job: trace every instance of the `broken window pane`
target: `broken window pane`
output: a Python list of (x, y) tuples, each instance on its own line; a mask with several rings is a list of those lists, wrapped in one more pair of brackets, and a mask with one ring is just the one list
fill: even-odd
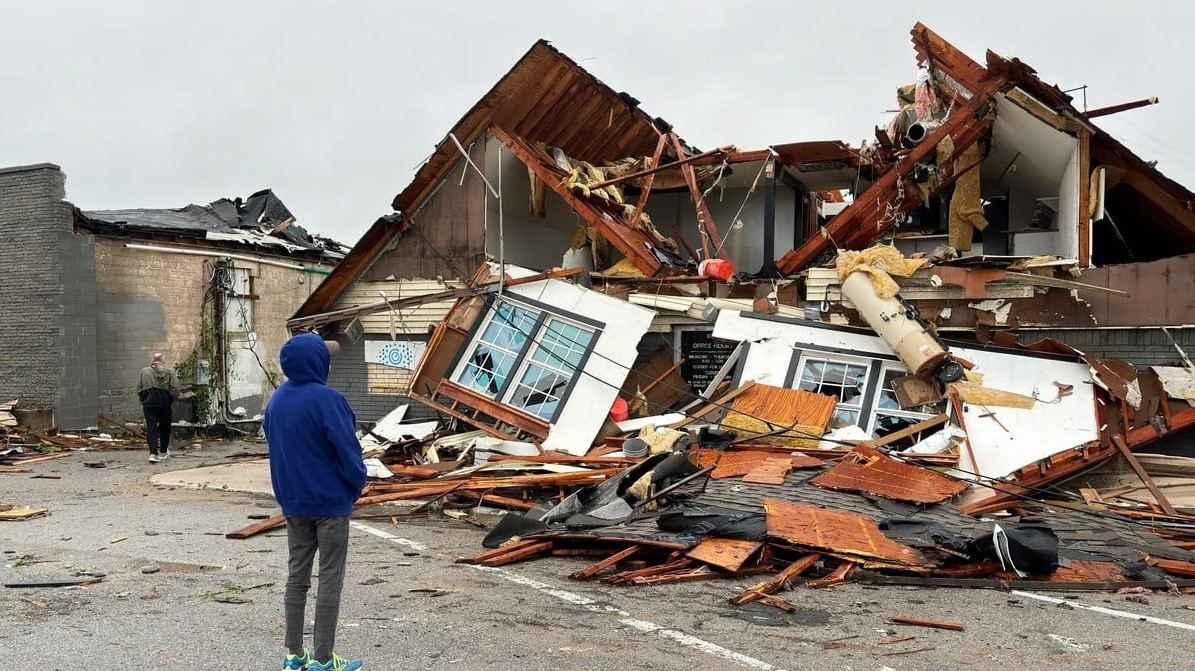
[(454, 381), (493, 399), (502, 391), (520, 354), (525, 347), (539, 317), (539, 312), (515, 306), (502, 301), (497, 306), (460, 373)]
[(508, 400), (508, 404), (549, 420), (557, 409), (561, 396), (576, 372), (593, 338), (593, 332), (571, 323), (555, 318), (548, 318), (533, 346), (532, 352)]
[(869, 366), (865, 364), (811, 357), (805, 357), (802, 369), (798, 389), (829, 396), (835, 396), (839, 399), (830, 421), (830, 429), (859, 423), (861, 415), (863, 396), (867, 383)]

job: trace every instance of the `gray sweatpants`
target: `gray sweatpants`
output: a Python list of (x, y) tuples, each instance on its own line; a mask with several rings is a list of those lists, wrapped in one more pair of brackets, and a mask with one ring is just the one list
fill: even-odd
[(284, 644), (289, 652), (299, 654), (304, 650), (303, 633), (307, 596), (311, 583), (312, 566), (317, 550), (319, 554), (318, 587), (316, 596), (313, 657), (322, 662), (328, 661), (333, 653), (342, 587), (344, 581), (350, 520), (346, 517), (315, 518), (311, 517), (287, 517), (289, 556), (289, 573), (285, 589), (285, 633)]

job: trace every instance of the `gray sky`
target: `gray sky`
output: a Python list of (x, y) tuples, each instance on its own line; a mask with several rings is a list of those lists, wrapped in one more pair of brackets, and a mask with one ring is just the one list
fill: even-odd
[(0, 166), (54, 161), (66, 171), (68, 199), (86, 209), (181, 206), (273, 188), (307, 229), (351, 243), (382, 213), (449, 128), (539, 38), (545, 38), (613, 88), (637, 96), (646, 112), (669, 120), (689, 142), (703, 148), (731, 144), (747, 149), (800, 140), (841, 139), (857, 146), (893, 105), (894, 88), (917, 77), (909, 30), (919, 19), (981, 63), (986, 49), (1020, 58), (1065, 90), (1087, 84), (1087, 106), (1094, 108), (1156, 95), (1162, 104), (1096, 120), (1099, 125), (1178, 182), (1195, 187), (1195, 143), (1189, 119), (1195, 100), (1190, 81), (1195, 2), (1141, 2), (1136, 6), (1103, 0), (976, 3), (622, 1), (586, 3), (457, 0), (452, 2), (348, 1), (134, 1), (76, 2), (7, 0), (0, 29)]

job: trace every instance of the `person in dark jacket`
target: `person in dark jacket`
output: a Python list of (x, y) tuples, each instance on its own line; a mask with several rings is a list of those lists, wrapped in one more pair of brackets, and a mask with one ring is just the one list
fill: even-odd
[(149, 461), (155, 463), (169, 456), (169, 444), (172, 422), (172, 407), (182, 391), (175, 371), (166, 367), (163, 353), (153, 353), (151, 365), (141, 370), (137, 390), (139, 399), (142, 405), (146, 424), (147, 445), (150, 453)]
[[(317, 335), (308, 333), (294, 336), (281, 347), (280, 363), (287, 380), (274, 392), (265, 410), (263, 427), (268, 443), (272, 488), (286, 518), (289, 552), (289, 573), (285, 589), (285, 646), (288, 651), (282, 668), (315, 671), (355, 671), (363, 667), (360, 661), (346, 659), (333, 652), (347, 556), (349, 516), (366, 483), (366, 471), (356, 431), (354, 413), (341, 393), (327, 385), (333, 342), (327, 343)], [(304, 648), (303, 625), (313, 563), (317, 549), (319, 555), (318, 588), (316, 596), (313, 650)]]

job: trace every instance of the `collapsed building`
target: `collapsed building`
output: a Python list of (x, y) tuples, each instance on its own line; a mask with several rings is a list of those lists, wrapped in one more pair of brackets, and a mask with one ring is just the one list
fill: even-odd
[[(831, 583), (874, 569), (940, 580), (1037, 577), (1060, 583), (1145, 584), (1195, 574), (1189, 511), (1169, 499), (1146, 467), (1158, 463), (1182, 477), (1189, 465), (1137, 457), (1144, 447), (1177, 437), (1195, 421), (1195, 375), (1183, 349), (1195, 341), (1190, 301), (1172, 278), (1195, 277), (1195, 196), (1099, 129), (1091, 120), (1118, 110), (1082, 111), (1022, 62), (989, 52), (982, 66), (919, 23), (911, 32), (921, 78), (898, 89), (900, 112), (863, 148), (823, 141), (701, 151), (549, 45), (540, 41), (454, 126), (408, 186), (287, 324), (341, 340), (344, 358), (332, 375), (362, 417), (399, 412), (429, 422), (405, 432), (393, 415), (371, 443), (386, 465), (366, 501), (457, 495), (528, 511), (504, 519), (478, 561), (501, 563), (579, 545), (603, 557), (586, 576), (650, 554), (657, 562), (617, 574), (654, 584), (785, 565), (784, 578), (748, 601), (817, 564)], [(1105, 471), (1116, 495), (1067, 481), (1104, 463), (1127, 464), (1136, 485)], [(584, 488), (541, 505), (531, 493), (551, 484)], [(974, 516), (1012, 512), (1002, 525)]]

